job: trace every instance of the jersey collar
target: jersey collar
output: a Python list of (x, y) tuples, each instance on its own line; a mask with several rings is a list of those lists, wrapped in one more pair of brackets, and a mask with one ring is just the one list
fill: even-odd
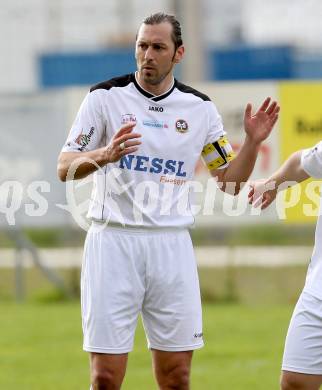
[(132, 74), (132, 79), (135, 86), (139, 92), (148, 98), (154, 101), (159, 101), (165, 98), (171, 94), (174, 89), (176, 85), (176, 79), (173, 78), (172, 84), (170, 88), (164, 93), (160, 95), (154, 95), (147, 91), (139, 85), (138, 80), (137, 82), (137, 77), (136, 73), (134, 74)]

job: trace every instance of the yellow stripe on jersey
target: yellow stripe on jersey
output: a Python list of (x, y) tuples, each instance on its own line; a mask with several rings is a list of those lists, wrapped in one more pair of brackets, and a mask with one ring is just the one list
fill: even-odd
[(220, 138), (215, 142), (205, 145), (202, 151), (202, 156), (209, 170), (217, 169), (225, 165), (229, 162), (235, 158), (235, 154), (227, 138), (224, 136)]

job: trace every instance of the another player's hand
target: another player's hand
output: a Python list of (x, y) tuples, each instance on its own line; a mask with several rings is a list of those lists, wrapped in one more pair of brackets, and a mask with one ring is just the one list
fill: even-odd
[(278, 114), (280, 109), (276, 101), (271, 102), (271, 98), (267, 97), (257, 112), (252, 116), (252, 106), (250, 103), (246, 106), (244, 118), (244, 123), (245, 131), (248, 137), (256, 144), (258, 144), (265, 140), (270, 134), (278, 118)]
[(141, 134), (132, 132), (135, 126), (136, 126), (136, 122), (129, 122), (121, 127), (116, 133), (109, 143), (106, 147), (106, 159), (109, 163), (118, 161), (125, 155), (136, 152), (138, 150), (138, 146), (142, 143), (139, 140)]
[(249, 203), (256, 207), (261, 207), (261, 209), (266, 209), (275, 199), (277, 194), (277, 190), (275, 182), (262, 179), (262, 180), (255, 181), (250, 184), (250, 190), (248, 195)]

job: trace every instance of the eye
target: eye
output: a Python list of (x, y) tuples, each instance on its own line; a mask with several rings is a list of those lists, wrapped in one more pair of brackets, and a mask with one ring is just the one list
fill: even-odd
[(147, 47), (148, 46), (144, 43), (140, 43), (138, 44), (138, 48), (139, 48), (143, 50), (145, 50)]
[(163, 48), (163, 47), (157, 44), (153, 45), (153, 48), (158, 51), (162, 50)]

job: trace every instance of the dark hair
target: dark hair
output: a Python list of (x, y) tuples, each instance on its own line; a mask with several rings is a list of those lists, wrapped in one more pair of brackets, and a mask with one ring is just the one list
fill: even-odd
[(171, 37), (174, 43), (176, 49), (182, 45), (183, 44), (182, 37), (181, 26), (179, 22), (175, 17), (175, 16), (167, 14), (160, 12), (153, 14), (145, 18), (142, 23), (148, 25), (152, 25), (159, 24), (165, 22), (167, 22), (171, 24), (172, 28), (172, 32)]

